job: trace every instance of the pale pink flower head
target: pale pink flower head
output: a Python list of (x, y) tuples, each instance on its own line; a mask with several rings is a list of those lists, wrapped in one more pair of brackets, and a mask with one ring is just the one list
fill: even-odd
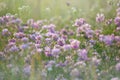
[(61, 46), (65, 45), (65, 40), (63, 38), (59, 38), (57, 41), (57, 44)]
[(64, 51), (72, 50), (71, 49), (71, 45), (67, 44), (63, 46)]
[(50, 47), (45, 47), (45, 51), (44, 52), (46, 56), (53, 56), (51, 52), (51, 51)]
[(114, 20), (114, 22), (119, 28), (120, 26), (120, 17), (116, 17)]
[(120, 80), (118, 77), (115, 77), (110, 80)]
[(76, 19), (75, 22), (74, 26), (75, 26), (79, 27), (86, 23), (85, 19), (83, 18), (79, 18), (81, 19)]
[(117, 71), (120, 71), (120, 63), (117, 63), (115, 67)]
[(104, 14), (97, 14), (96, 21), (97, 22), (99, 23), (104, 21), (105, 19), (105, 18)]
[(87, 55), (88, 53), (86, 49), (82, 49), (78, 51), (78, 55), (80, 58), (80, 60), (88, 60), (88, 56)]
[(73, 49), (79, 49), (80, 41), (73, 39), (71, 41), (70, 39), (70, 44)]

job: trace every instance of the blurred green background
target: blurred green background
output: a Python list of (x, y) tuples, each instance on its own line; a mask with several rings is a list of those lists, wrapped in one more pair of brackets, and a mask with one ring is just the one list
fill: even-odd
[[(106, 7), (107, 3), (112, 4), (112, 1), (115, 3), (115, 1), (118, 1), (116, 0), (0, 0), (0, 16), (2, 16), (8, 13), (15, 14), (19, 17), (23, 19), (23, 21), (27, 21), (25, 20), (32, 18), (36, 20), (41, 19), (46, 19), (55, 20), (56, 18), (60, 20), (61, 20), (61, 24), (63, 21), (64, 23), (69, 21), (67, 20), (71, 20), (81, 17), (83, 17), (88, 19), (89, 16), (89, 20), (93, 19), (94, 20), (93, 16), (94, 18), (98, 12), (104, 12), (104, 10)], [(108, 9), (105, 10), (107, 10), (113, 9), (114, 11), (114, 7), (112, 6), (113, 7), (108, 6)], [(109, 15), (109, 17), (111, 13), (112, 14), (111, 12)], [(107, 11), (106, 12), (107, 14)]]

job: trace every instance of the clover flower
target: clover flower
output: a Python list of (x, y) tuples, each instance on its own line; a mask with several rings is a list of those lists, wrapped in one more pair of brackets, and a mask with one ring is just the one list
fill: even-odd
[(88, 53), (86, 49), (80, 49), (82, 50), (78, 50), (78, 55), (80, 58), (80, 60), (88, 60), (88, 56), (87, 55)]
[(117, 63), (115, 67), (117, 71), (120, 71), (120, 63)]
[(99, 23), (104, 21), (105, 19), (105, 18), (104, 14), (97, 14), (96, 18), (96, 22), (98, 22)]
[(9, 30), (7, 29), (3, 29), (2, 31), (2, 35), (5, 36), (9, 36), (10, 34)]
[(61, 46), (63, 46), (65, 44), (65, 40), (62, 38), (60, 38), (57, 40), (57, 44)]
[(120, 17), (115, 17), (114, 22), (119, 28), (120, 26)]
[(74, 26), (75, 26), (79, 27), (86, 23), (85, 19), (83, 18), (79, 18), (81, 19), (76, 19), (75, 22)]
[(73, 39), (71, 41), (70, 39), (70, 44), (73, 49), (79, 49), (80, 41)]

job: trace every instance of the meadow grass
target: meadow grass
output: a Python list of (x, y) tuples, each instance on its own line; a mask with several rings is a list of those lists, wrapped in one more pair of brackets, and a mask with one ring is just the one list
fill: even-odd
[[(119, 49), (120, 39), (120, 33), (116, 29), (120, 27), (119, 24), (120, 24), (119, 15), (117, 15), (116, 9), (120, 7), (116, 5), (119, 3), (119, 0), (0, 0), (0, 58), (0, 80), (120, 80), (120, 53)], [(118, 17), (118, 22), (114, 20)], [(98, 12), (100, 16), (97, 16)], [(109, 21), (111, 23), (105, 23)], [(112, 19), (112, 22), (109, 20)]]

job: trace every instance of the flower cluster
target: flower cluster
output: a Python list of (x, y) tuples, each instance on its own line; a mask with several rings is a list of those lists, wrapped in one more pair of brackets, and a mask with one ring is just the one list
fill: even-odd
[[(120, 62), (119, 64), (120, 58), (119, 54), (120, 52), (119, 48), (120, 46), (120, 36), (119, 32), (120, 26), (120, 8), (117, 8), (117, 13), (115, 17), (113, 23), (112, 21), (113, 19), (107, 19), (103, 13), (99, 14), (97, 14), (96, 19), (97, 25), (101, 25), (102, 28), (98, 27), (93, 28), (95, 26), (91, 25), (83, 18), (76, 19), (73, 27), (72, 28), (68, 28), (56, 29), (56, 25), (51, 23), (47, 25), (47, 21), (41, 20), (36, 21), (32, 19), (30, 19), (25, 23), (20, 19), (18, 18), (13, 15), (7, 15), (0, 17), (0, 66), (2, 69), (5, 75), (7, 71), (14, 76), (18, 76), (18, 75), (22, 76), (22, 78), (28, 79), (34, 76), (36, 80), (48, 80), (89, 80), (103, 80), (102, 76), (106, 74), (110, 76), (107, 80), (119, 80), (119, 76), (117, 77), (113, 77), (116, 75), (110, 74), (112, 70), (114, 74), (118, 75), (120, 72)], [(103, 22), (107, 20), (107, 24)], [(109, 62), (109, 66), (105, 65)], [(112, 60), (115, 63), (111, 63)], [(4, 64), (5, 68), (2, 68)], [(115, 64), (116, 62), (116, 65), (112, 65)]]

